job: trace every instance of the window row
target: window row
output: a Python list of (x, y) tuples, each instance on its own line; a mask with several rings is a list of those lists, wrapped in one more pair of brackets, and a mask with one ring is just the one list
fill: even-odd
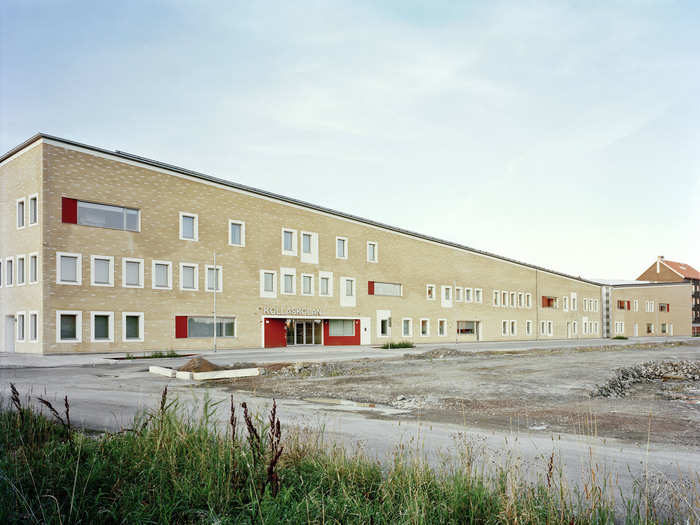
[[(446, 285), (441, 285), (440, 289), (441, 305), (445, 307), (451, 307), (453, 302), (478, 303), (483, 303), (483, 291), (481, 288), (461, 287)], [(432, 284), (426, 284), (426, 300), (436, 300), (436, 285)]]
[(8, 287), (17, 286), (21, 286), (27, 284), (34, 284), (39, 282), (40, 269), (39, 268), (38, 254), (34, 253), (35, 254), (21, 255), (5, 258), (4, 263), (0, 258), (0, 287), (4, 286)]
[(39, 212), (38, 205), (38, 194), (34, 194), (27, 197), (22, 197), (16, 200), (16, 229), (23, 229), (27, 225), (32, 226), (38, 224), (38, 216)]
[(15, 328), (16, 342), (37, 342), (39, 339), (39, 313), (35, 311), (26, 312), (24, 311), (16, 312), (15, 319), (16, 324)]
[(599, 312), (599, 301), (598, 299), (588, 298), (584, 298), (583, 301), (583, 311), (592, 312)]
[[(561, 301), (558, 297), (550, 296), (542, 296), (541, 304), (542, 308), (548, 308), (559, 309), (561, 307), (564, 312), (573, 311), (577, 311), (578, 307), (577, 297), (577, 293), (573, 292), (571, 294), (562, 296)], [(598, 311), (598, 300), (592, 298), (593, 303), (586, 303), (586, 305), (595, 309), (591, 311)]]
[[(81, 343), (83, 334), (83, 311), (59, 310), (56, 313), (56, 343)], [(103, 311), (89, 311), (90, 342), (102, 342), (111, 343), (115, 341), (115, 312)], [(144, 342), (144, 312), (121, 312), (121, 342)]]
[[(295, 268), (280, 268), (279, 273), (274, 270), (260, 270), (260, 297), (267, 298), (275, 298), (279, 295), (297, 295), (297, 283), (301, 283), (300, 295), (307, 296), (315, 296), (332, 297), (334, 293), (333, 272), (319, 271), (317, 275), (302, 272), (298, 281)], [(356, 279), (349, 277), (340, 277), (339, 282), (339, 295), (341, 299), (341, 305), (346, 306), (351, 304), (344, 304), (342, 300), (347, 299), (352, 302), (351, 306), (355, 306), (356, 288)], [(314, 291), (317, 282), (318, 292)]]
[(525, 308), (530, 309), (532, 306), (532, 293), (507, 291), (497, 290), (493, 290), (493, 299), (492, 303), (494, 307), (513, 308)]
[[(281, 233), (281, 251), (282, 255), (291, 256), (299, 256), (299, 250), (298, 245), (301, 238), (301, 262), (306, 263), (318, 264), (319, 258), (319, 235), (315, 232), (300, 231), (290, 228), (282, 228)], [(349, 242), (348, 237), (336, 236), (335, 241), (335, 257), (338, 259), (348, 259), (349, 253)], [(366, 262), (378, 263), (378, 243), (374, 241), (367, 241), (366, 246)]]
[[(518, 336), (518, 322), (515, 320), (503, 320), (501, 323), (501, 336)], [(526, 320), (524, 324), (525, 335), (532, 335), (533, 331), (533, 322), (530, 320)]]
[[(82, 285), (82, 254), (56, 252), (56, 283), (66, 285)], [(111, 287), (115, 286), (115, 256), (90, 255), (90, 285), (95, 286), (102, 286)], [(123, 288), (144, 288), (144, 259), (137, 258), (122, 257), (121, 280)], [(151, 260), (151, 281), (152, 289), (173, 290), (173, 265), (172, 261), (156, 260)], [(179, 289), (183, 291), (199, 291), (199, 264), (195, 263), (181, 262), (179, 266)], [(223, 288), (223, 270), (221, 265), (205, 265), (205, 291), (221, 292)]]

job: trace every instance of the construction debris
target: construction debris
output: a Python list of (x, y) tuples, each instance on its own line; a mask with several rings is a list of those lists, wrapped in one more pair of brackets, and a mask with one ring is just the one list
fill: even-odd
[(654, 381), (700, 381), (700, 361), (666, 361), (660, 362), (650, 361), (635, 366), (616, 369), (615, 376), (602, 385), (597, 385), (590, 395), (592, 397), (624, 397), (631, 386), (640, 383)]

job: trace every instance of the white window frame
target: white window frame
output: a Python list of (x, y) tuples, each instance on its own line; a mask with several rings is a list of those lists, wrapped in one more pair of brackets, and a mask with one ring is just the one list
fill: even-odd
[[(131, 288), (140, 289), (144, 288), (144, 259), (137, 258), (123, 257), (122, 260), (122, 288)], [(132, 262), (139, 263), (139, 284), (137, 285), (127, 284), (126, 275), (127, 262)]]
[[(27, 225), (27, 213), (26, 198), (22, 197), (17, 199), (16, 198), (15, 219), (16, 229), (19, 230), (24, 229)], [(19, 224), (20, 217), (19, 210), (19, 206), (22, 202), (22, 225)]]
[[(15, 273), (15, 280), (16, 286), (24, 286), (27, 282), (28, 277), (27, 266), (27, 258), (26, 254), (16, 255), (15, 261), (16, 259), (15, 266), (16, 266)], [(20, 274), (20, 259), (22, 262), (22, 274)], [(20, 282), (20, 276), (21, 275), (22, 279)]]
[[(39, 341), (40, 326), (39, 321), (39, 311), (28, 311), (28, 336), (27, 340), (30, 342), (35, 343)], [(33, 316), (36, 320), (36, 337), (33, 337), (31, 328), (32, 326), (32, 320)]]
[(530, 293), (526, 293), (525, 296), (525, 307), (529, 309), (533, 308), (532, 307), (532, 294)]
[(567, 296), (563, 296), (562, 300), (563, 310), (564, 312), (568, 312), (569, 310), (569, 297)]
[[(75, 343), (82, 343), (82, 311), (66, 310), (56, 310), (56, 323), (55, 327), (56, 335), (56, 343), (62, 343), (66, 344)], [(76, 315), (76, 339), (61, 339), (61, 331), (60, 320), (62, 315)]]
[[(302, 263), (314, 264), (318, 264), (319, 258), (319, 250), (318, 233), (314, 232), (305, 231), (301, 231), (301, 242), (300, 257)], [(303, 240), (305, 235), (309, 235), (311, 239), (310, 244), (311, 249), (311, 253), (308, 254), (304, 252), (303, 245)]]
[[(181, 262), (179, 265), (179, 286), (181, 291), (199, 291), (199, 280), (198, 269), (199, 265), (197, 263)], [(183, 286), (184, 278), (183, 280), (185, 266), (186, 267), (194, 268), (194, 288), (184, 288)]]
[[(56, 283), (64, 285), (73, 285), (78, 286), (82, 285), (82, 254), (77, 253), (61, 252), (56, 252)], [(60, 269), (61, 258), (62, 256), (71, 257), (77, 257), (76, 266), (76, 282), (60, 281), (61, 274)]]
[[(441, 306), (444, 307), (448, 307), (448, 308), (453, 306), (453, 301), (452, 286), (448, 285), (441, 285), (440, 292), (441, 290)], [(448, 292), (449, 294), (449, 299), (445, 297)]]
[[(179, 211), (179, 239), (185, 241), (196, 242), (199, 240), (198, 233), (198, 214), (193, 213), (189, 212), (185, 212)], [(190, 217), (194, 219), (193, 224), (193, 238), (183, 238), (183, 217)]]
[(638, 312), (639, 310), (639, 303), (637, 299), (634, 299), (633, 304), (633, 310), (634, 312)]
[(549, 320), (548, 322), (547, 320), (547, 335), (549, 336), (553, 336), (553, 321)]
[(501, 305), (501, 291), (499, 290), (493, 290), (492, 305), (492, 306), (496, 307), (500, 307)]
[(526, 320), (525, 323), (525, 333), (527, 336), (531, 336), (532, 334), (533, 323), (532, 320)]
[[(378, 243), (375, 241), (367, 241), (367, 262), (374, 263), (378, 263)], [(370, 245), (374, 245), (374, 252), (375, 258), (374, 260), (370, 259)]]
[[(4, 284), (7, 288), (13, 287), (15, 283), (15, 270), (14, 257), (8, 257), (5, 259), (4, 272), (5, 272), (4, 277), (5, 277)], [(8, 282), (7, 275), (8, 277), (8, 263), (11, 263), (12, 271), (10, 275), (12, 276), (11, 282)]]
[[(282, 295), (297, 295), (296, 268), (280, 268), (280, 274), (279, 293)], [(293, 277), (292, 284), (292, 291), (288, 293), (285, 289), (285, 277), (290, 275)]]
[(464, 289), (461, 287), (456, 287), (455, 285), (454, 292), (454, 302), (464, 302)]
[[(15, 330), (15, 338), (16, 342), (23, 343), (27, 340), (27, 316), (26, 311), (17, 311), (15, 314), (16, 323)], [(21, 322), (19, 321), (21, 316)], [(19, 330), (21, 326), (21, 331)]]
[[(312, 274), (306, 273), (302, 273), (300, 283), (301, 281), (301, 295), (306, 296), (314, 296), (314, 275)], [(309, 278), (311, 284), (310, 289), (310, 293), (304, 293), (304, 280), (305, 278)]]
[[(271, 270), (261, 269), (259, 272), (259, 277), (260, 285), (259, 283), (260, 295), (261, 298), (277, 298), (277, 290), (278, 286), (277, 281), (277, 271)], [(273, 275), (273, 289), (271, 292), (265, 290), (265, 282), (264, 278), (266, 273), (269, 273)]]
[[(413, 337), (412, 322), (412, 318), (402, 318), (402, 337)], [(405, 321), (409, 322), (409, 331), (407, 334), (404, 330), (404, 325)]]
[[(297, 247), (298, 239), (298, 233), (296, 229), (286, 228), (281, 228), (281, 245), (282, 255), (297, 256), (298, 252), (298, 245)], [(285, 250), (285, 246), (284, 242), (285, 232), (289, 232), (292, 233), (292, 250)]]
[[(27, 267), (28, 271), (27, 270), (28, 275), (27, 282), (30, 284), (35, 284), (39, 282), (40, 271), (39, 260), (39, 255), (37, 251), (32, 253), (28, 254), (27, 258), (29, 262)], [(36, 259), (36, 272), (32, 280), (32, 259)]]
[(518, 307), (517, 306), (517, 293), (515, 292), (510, 292), (509, 295), (509, 307), (514, 308)]
[[(163, 260), (152, 260), (151, 273), (152, 289), (157, 290), (172, 290), (172, 283), (173, 279), (172, 270), (172, 262)], [(168, 269), (168, 281), (166, 286), (158, 286), (156, 283), (155, 274), (156, 266), (157, 264), (166, 265)]]
[(546, 320), (541, 320), (540, 323), (540, 328), (539, 326), (541, 336), (546, 336), (547, 334), (546, 328), (547, 328)]
[(571, 311), (577, 311), (578, 309), (577, 293), (572, 291), (571, 296), (571, 302), (570, 307)]
[(575, 320), (573, 321), (572, 322), (572, 334), (574, 335), (578, 335), (578, 324), (576, 320)]
[[(228, 222), (228, 233), (227, 231), (228, 239), (228, 245), (234, 247), (245, 247), (245, 222), (243, 221), (230, 219)], [(240, 244), (236, 244), (232, 243), (231, 234), (231, 225), (234, 224), (239, 225), (241, 234), (240, 237), (241, 241)]]
[[(38, 192), (28, 196), (27, 201), (27, 223), (29, 227), (34, 226), (38, 224), (39, 220), (39, 213)], [(32, 201), (36, 202), (36, 220), (33, 222), (31, 222), (31, 213)]]
[(518, 334), (517, 321), (515, 320), (510, 320), (509, 322), (510, 336), (517, 336)]
[[(145, 318), (144, 316), (144, 312), (122, 312), (122, 342), (144, 342), (144, 322)], [(139, 325), (139, 339), (127, 339), (126, 334), (126, 318), (129, 316), (140, 316)]]
[(524, 295), (522, 292), (518, 292), (517, 297), (517, 308), (525, 308)]
[[(436, 286), (433, 284), (426, 284), (426, 299), (432, 301), (436, 300)], [(430, 297), (430, 295), (429, 290), (432, 289), (432, 297)]]
[(470, 303), (474, 302), (475, 297), (474, 296), (474, 292), (472, 288), (468, 287), (464, 287), (464, 302), (466, 303)]
[[(106, 287), (114, 287), (114, 256), (92, 255), (90, 257), (90, 280), (91, 286)], [(94, 279), (95, 279), (95, 264), (96, 260), (107, 260), (109, 263), (109, 282), (105, 284), (103, 283), (96, 283)]]
[(502, 290), (501, 293), (501, 307), (505, 308), (509, 307), (509, 302), (510, 294), (507, 290)]
[[(340, 285), (339, 290), (340, 306), (345, 307), (355, 307), (357, 302), (357, 286), (356, 279), (351, 277), (340, 277), (339, 281)], [(346, 293), (347, 287), (347, 281), (351, 281), (353, 284), (353, 295), (349, 297)]]
[(501, 323), (501, 337), (505, 337), (509, 336), (509, 320), (502, 320)]
[[(219, 293), (223, 292), (223, 269), (222, 265), (205, 265), (205, 291), (211, 293)], [(211, 269), (217, 269), (218, 271), (216, 274), (218, 278), (218, 282), (216, 284), (216, 290), (209, 289), (209, 281), (208, 283), (209, 271)]]
[[(428, 318), (420, 318), (419, 323), (419, 336), (422, 337), (430, 337), (430, 319)], [(427, 330), (426, 334), (422, 334), (423, 321), (426, 321)]]
[[(441, 337), (446, 337), (448, 334), (448, 328), (447, 319), (443, 318), (439, 318), (438, 321), (438, 336)], [(441, 334), (441, 325), (443, 329)]]
[(4, 276), (5, 262), (1, 257), (0, 260), (0, 288), (2, 288), (4, 284)]
[[(333, 272), (323, 271), (319, 271), (318, 278), (319, 279), (318, 284), (318, 295), (321, 297), (333, 297)], [(321, 282), (323, 278), (328, 278), (329, 280), (328, 290), (328, 294), (322, 294), (322, 289)]]
[[(335, 258), (338, 259), (347, 260), (349, 252), (349, 242), (347, 237), (337, 236), (335, 238), (334, 250), (335, 248)], [(344, 256), (338, 256), (338, 241), (343, 239), (344, 243)]]
[[(481, 304), (483, 304), (483, 289), (479, 288), (474, 288), (474, 303)], [(477, 300), (477, 296), (478, 294), (478, 298)]]
[[(114, 312), (108, 311), (90, 311), (90, 341), (96, 343), (114, 343)], [(108, 339), (95, 339), (94, 321), (94, 317), (98, 315), (103, 315), (108, 316), (109, 320)]]

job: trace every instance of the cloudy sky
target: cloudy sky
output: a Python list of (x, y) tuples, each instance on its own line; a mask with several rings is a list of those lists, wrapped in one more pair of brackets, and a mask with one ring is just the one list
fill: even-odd
[(109, 2), (5, 0), (0, 3), (0, 149), (4, 152), (39, 131), (111, 149), (120, 149), (576, 275), (633, 279), (659, 255), (700, 266), (700, 3), (692, 1), (514, 2), (242, 2), (135, 1)]

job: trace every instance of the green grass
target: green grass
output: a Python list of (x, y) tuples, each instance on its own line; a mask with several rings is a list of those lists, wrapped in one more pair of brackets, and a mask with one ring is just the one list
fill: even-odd
[(130, 353), (126, 353), (125, 359), (130, 359), (128, 360), (137, 359), (147, 359), (166, 358), (181, 357), (179, 354), (172, 350), (166, 352), (158, 351), (153, 352), (149, 355), (137, 356)]
[(620, 335), (616, 335), (618, 336), (615, 336), (611, 339), (620, 340), (628, 340), (628, 337)]
[(382, 349), (403, 348), (414, 348), (415, 346), (412, 342), (408, 341), (401, 341), (397, 342), (390, 342), (384, 343), (381, 347)]
[[(160, 408), (134, 421), (133, 428), (114, 434), (91, 436), (70, 426), (68, 399), (62, 409), (46, 406), (55, 414), (51, 420), (31, 409), (24, 408), (15, 394), (13, 406), (0, 410), (0, 523), (208, 523), (227, 524), (250, 523), (459, 524), (613, 524), (613, 518), (604, 487), (589, 483), (585, 496), (571, 497), (552, 454), (537, 485), (521, 481), (517, 469), (501, 468), (491, 476), (477, 466), (478, 452), (465, 440), (460, 447), (460, 461), (433, 470), (402, 447), (387, 465), (324, 443), (319, 434), (282, 431), (274, 406), (266, 420), (251, 414), (241, 417), (241, 407), (231, 401), (230, 424), (223, 430), (213, 423), (217, 405), (206, 401), (199, 416), (185, 416), (174, 401), (168, 401), (165, 389)], [(631, 502), (626, 524), (652, 523), (641, 518), (639, 505)]]

